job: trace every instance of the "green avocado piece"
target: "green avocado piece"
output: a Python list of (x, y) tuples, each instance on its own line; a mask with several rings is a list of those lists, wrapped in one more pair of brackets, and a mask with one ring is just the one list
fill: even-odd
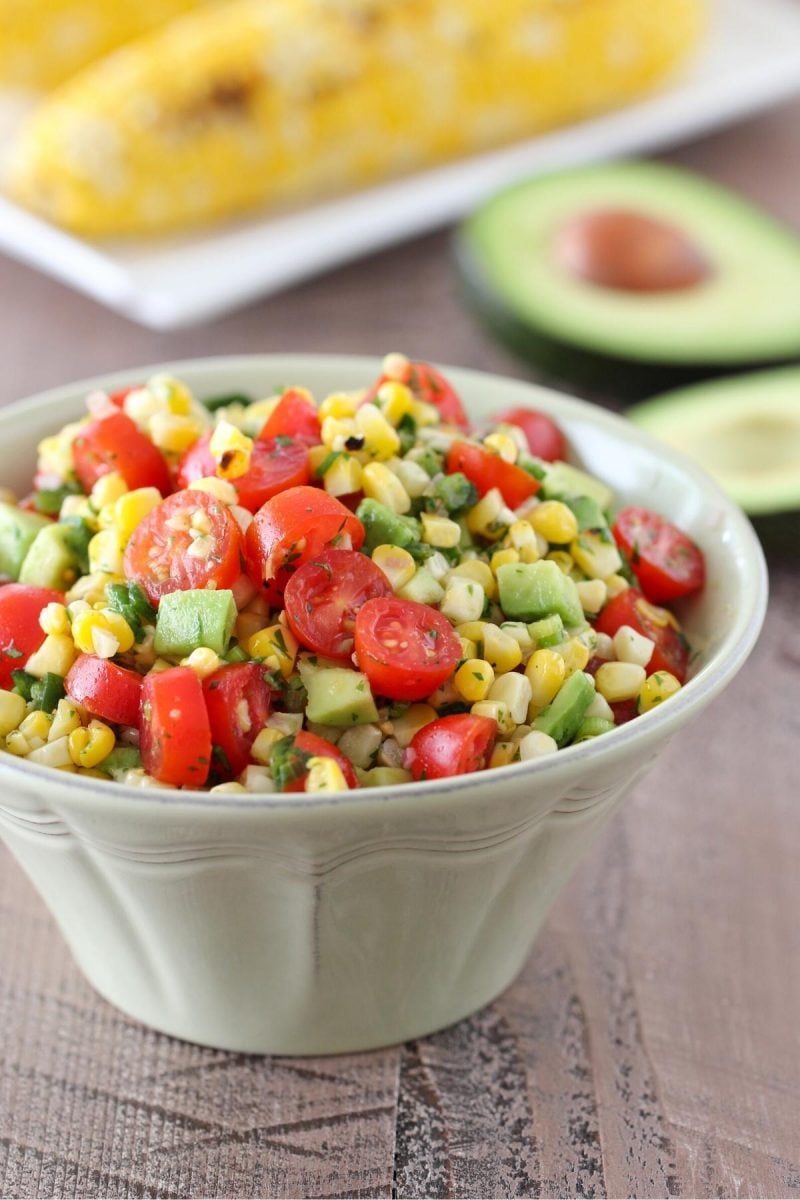
[[(796, 360), (800, 354), (800, 237), (739, 196), (693, 173), (661, 163), (625, 162), (577, 168), (530, 179), (495, 194), (461, 226), (455, 252), (469, 298), (496, 334), (546, 373), (613, 394), (641, 397), (715, 374)], [(681, 232), (708, 269), (704, 279), (663, 292), (623, 290), (581, 278), (557, 252), (557, 237), (570, 221), (597, 210), (624, 210), (654, 219)]]
[(496, 573), (501, 608), (509, 619), (530, 622), (556, 614), (561, 618), (566, 626), (578, 626), (584, 624), (584, 615), (575, 582), (561, 571), (557, 563), (547, 560), (540, 560), (533, 563), (510, 563), (500, 566)]
[(574, 740), (576, 743), (582, 741), (591, 739), (604, 733), (609, 732), (615, 728), (615, 723), (605, 718), (599, 717), (584, 717), (575, 735)]
[(67, 525), (47, 522), (45, 527), (37, 533), (29, 548), (19, 571), (19, 583), (64, 591), (70, 588), (80, 574), (81, 558), (76, 549), (75, 529)]
[(564, 501), (574, 514), (578, 523), (579, 531), (591, 530), (610, 535), (607, 518), (602, 508), (595, 498), (585, 495), (563, 497)]
[(528, 625), (528, 632), (533, 642), (535, 649), (552, 647), (561, 643), (566, 639), (564, 624), (560, 615), (552, 614)]
[(209, 590), (195, 589), (170, 593), (162, 597), (159, 605), (154, 644), (156, 654), (170, 658), (184, 658), (200, 647), (206, 647), (221, 656), (226, 653), (238, 612), (231, 590)]
[(347, 727), (378, 721), (378, 713), (368, 680), (364, 674), (347, 668), (336, 667), (318, 670), (305, 680), (308, 693), (307, 716), (309, 721), (322, 725)]
[(46, 517), (21, 509), (15, 505), (2, 502), (0, 506), (0, 575), (14, 581), (18, 579), (22, 564), (37, 534), (46, 527), (52, 524)]
[(564, 683), (552, 702), (533, 721), (532, 728), (550, 735), (561, 748), (573, 740), (580, 729), (587, 709), (595, 696), (594, 680), (584, 672), (576, 671)]
[(402, 587), (398, 589), (397, 594), (400, 598), (418, 603), (431, 605), (439, 603), (444, 595), (444, 589), (427, 568), (419, 567), (413, 577)]
[(403, 516), (395, 513), (386, 506), (371, 498), (365, 498), (358, 506), (356, 515), (365, 527), (365, 538), (364, 549), (371, 552), (378, 546), (388, 544), (404, 548), (420, 540), (421, 527), (415, 518)]
[(564, 499), (576, 497), (585, 497), (592, 501), (602, 512), (610, 507), (613, 501), (613, 492), (606, 484), (569, 463), (559, 461), (546, 464), (544, 478), (542, 482), (542, 493), (544, 498), (553, 499)]

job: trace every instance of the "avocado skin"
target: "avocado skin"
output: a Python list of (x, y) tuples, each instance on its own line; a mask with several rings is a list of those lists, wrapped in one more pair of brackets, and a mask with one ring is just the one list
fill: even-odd
[(590, 391), (595, 398), (611, 407), (622, 407), (660, 392), (711, 379), (721, 375), (739, 375), (761, 368), (787, 366), (797, 362), (800, 356), (761, 360), (736, 364), (711, 362), (684, 364), (649, 362), (605, 354), (556, 339), (523, 321), (493, 292), (484, 279), (478, 261), (459, 232), (453, 237), (453, 251), (459, 272), (461, 297), (494, 335), (522, 360), (530, 364), (551, 381), (572, 392)]

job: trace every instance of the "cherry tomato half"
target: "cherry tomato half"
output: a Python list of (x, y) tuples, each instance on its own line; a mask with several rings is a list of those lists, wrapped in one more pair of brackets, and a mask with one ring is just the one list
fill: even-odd
[(214, 771), (226, 778), (237, 778), (251, 761), (250, 751), (256, 737), (265, 725), (271, 707), (272, 693), (266, 682), (264, 669), (254, 662), (224, 665), (204, 682), (203, 691), (210, 724), (214, 758)]
[[(442, 373), (429, 364), (422, 362), (409, 362), (406, 371), (399, 380), (396, 375), (391, 378), (406, 385), (412, 392), (416, 398), (435, 407), (440, 413), (442, 421), (458, 426), (466, 432), (469, 428), (469, 422), (458, 394)], [(390, 377), (384, 374), (379, 379), (366, 394), (364, 402), (369, 402), (375, 398), (379, 389)]]
[(327, 549), (298, 568), (288, 581), (284, 594), (284, 605), (290, 629), (301, 644), (321, 655), (349, 661), (353, 651), (356, 615), (366, 601), (374, 598), (392, 596), (392, 588), (385, 574), (365, 555), (351, 550)]
[(262, 429), (259, 436), (261, 440), (283, 437), (293, 438), (310, 445), (318, 444), (321, 440), (320, 431), (321, 427), (316, 408), (308, 395), (301, 390), (290, 388), (284, 392)]
[(666, 610), (653, 607), (638, 589), (627, 588), (616, 596), (603, 608), (595, 622), (595, 629), (612, 637), (622, 625), (628, 625), (655, 643), (655, 648), (647, 668), (648, 675), (660, 670), (671, 672), (681, 682), (685, 681), (689, 659), (689, 649), (685, 637), (673, 626), (674, 616)]
[(232, 587), (241, 574), (241, 537), (239, 528), (226, 505), (208, 494), (193, 490), (184, 490), (173, 495), (149, 513), (135, 530), (125, 551), (124, 566), (126, 576), (140, 585), (153, 605), (157, 606), (161, 596), (174, 591), (205, 588), (211, 585), (223, 589)]
[(140, 748), (144, 770), (158, 781), (175, 786), (202, 787), (209, 774), (212, 752), (211, 730), (201, 683), (192, 670), (186, 667), (177, 667), (146, 676), (143, 682), (140, 718)]
[(141, 432), (133, 421), (122, 411), (111, 411), (82, 427), (72, 443), (76, 473), (83, 489), (88, 493), (100, 477), (113, 472), (120, 472), (130, 490), (151, 486), (155, 487), (166, 497), (173, 489), (167, 462), (155, 445)]
[(366, 674), (373, 689), (378, 695), (401, 701), (414, 701), (426, 698), (451, 675), (461, 654), (461, 645), (448, 620), (430, 606), (393, 597), (368, 600), (357, 614), (355, 625), (355, 651), (360, 669)]
[(499, 488), (507, 505), (513, 510), (540, 490), (540, 482), (520, 467), (505, 461), (497, 454), (473, 442), (460, 441), (453, 444), (448, 453), (446, 463), (447, 473), (461, 472), (472, 482), (482, 497), (493, 488)]
[(134, 671), (121, 667), (110, 661), (91, 654), (82, 654), (77, 659), (66, 676), (65, 689), (67, 695), (87, 709), (92, 715), (116, 724), (137, 726), (139, 719), (142, 685), (142, 677)]
[(503, 411), (492, 419), (495, 423), (513, 425), (521, 429), (525, 435), (531, 453), (547, 462), (565, 459), (567, 449), (565, 437), (554, 421), (542, 412), (524, 406)]
[(43, 643), (45, 635), (39, 624), (39, 616), (43, 608), (51, 602), (64, 603), (64, 594), (53, 590), (14, 583), (0, 585), (0, 687), (7, 689), (12, 687), (12, 671), (24, 668), (27, 660)]
[(614, 537), (628, 558), (646, 598), (654, 603), (664, 604), (701, 589), (705, 582), (705, 561), (702, 552), (692, 540), (673, 524), (655, 512), (642, 507), (628, 507), (619, 512), (613, 527)]
[[(350, 760), (333, 744), (321, 737), (308, 731), (301, 730), (294, 738), (295, 747), (304, 754), (331, 758), (338, 764), (349, 788), (354, 789), (360, 786), (355, 770)], [(296, 792), (305, 791), (307, 777), (303, 776), (284, 788), (288, 792)]]
[[(302, 443), (271, 439), (254, 441), (249, 470), (244, 475), (230, 481), (236, 488), (240, 505), (254, 513), (270, 498), (283, 490), (308, 483), (310, 476), (307, 447)], [(193, 481), (217, 475), (217, 464), (209, 448), (211, 433), (200, 438), (185, 454), (178, 468), (177, 480), (179, 488), (187, 488)]]
[(336, 499), (319, 489), (307, 485), (287, 489), (267, 501), (257, 513), (246, 535), (245, 547), (248, 575), (260, 586), (266, 586), (279, 595), (286, 584), (290, 572), (316, 556), (328, 546), (357, 550), (364, 542), (365, 530), (359, 519)]
[(486, 768), (497, 733), (497, 722), (491, 718), (464, 713), (447, 716), (435, 720), (422, 728), (416, 733), (406, 751), (405, 764), (415, 780), (442, 778), (474, 772)]

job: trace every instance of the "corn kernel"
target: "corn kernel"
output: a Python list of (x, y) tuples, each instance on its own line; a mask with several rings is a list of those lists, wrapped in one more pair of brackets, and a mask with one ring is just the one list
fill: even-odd
[(108, 584), (125, 582), (124, 577), (120, 574), (104, 572), (93, 572), (79, 578), (67, 594), (67, 603), (71, 614), (75, 603), (85, 603), (88, 607), (106, 602), (106, 588)]
[[(399, 478), (381, 462), (370, 462), (362, 470), (362, 488), (366, 496), (376, 500), (392, 511), (399, 514), (407, 513), (411, 507), (411, 500)], [(459, 539), (462, 530), (457, 526)], [(423, 541), (425, 537), (423, 529)]]
[(76, 657), (76, 651), (73, 639), (69, 634), (61, 635), (47, 635), (40, 648), (31, 655), (25, 665), (25, 671), (41, 679), (48, 673), (66, 676)]
[(488, 564), (478, 559), (470, 559), (462, 562), (449, 570), (449, 577), (462, 577), (473, 580), (481, 585), (486, 595), (492, 600), (496, 599), (498, 593), (496, 581), (492, 570)]
[(498, 674), (514, 670), (522, 661), (522, 652), (519, 642), (495, 624), (486, 621), (484, 627), (482, 656), (492, 664)]
[(363, 444), (363, 436), (357, 429), (354, 418), (344, 418), (326, 417), (321, 423), (321, 435), (322, 441), (328, 450), (344, 450), (351, 439), (356, 439)]
[(47, 740), (53, 741), (68, 735), (81, 725), (80, 713), (75, 703), (66, 697), (59, 701), (54, 713)]
[(375, 548), (371, 556), (373, 561), (386, 576), (395, 592), (405, 586), (414, 576), (416, 572), (416, 564), (410, 553), (404, 549), (388, 544), (384, 544)]
[(75, 729), (69, 736), (69, 752), (73, 764), (78, 767), (91, 768), (98, 766), (113, 751), (115, 744), (115, 734), (109, 726), (97, 720), (92, 720), (88, 726)]
[(160, 373), (151, 377), (147, 385), (148, 390), (153, 397), (170, 412), (179, 415), (188, 415), (193, 409), (193, 396), (187, 385), (175, 377), (164, 373)]
[(257, 735), (251, 748), (250, 754), (257, 762), (265, 766), (269, 766), (272, 750), (275, 744), (283, 739), (286, 734), (275, 728), (265, 727)]
[(262, 765), (248, 764), (240, 778), (240, 783), (248, 792), (255, 793), (271, 792), (276, 790), (274, 780), (267, 768)]
[(150, 438), (157, 447), (168, 455), (181, 455), (191, 447), (203, 433), (203, 427), (194, 416), (183, 416), (170, 413), (156, 413), (151, 419), (149, 425)]
[(353, 395), (339, 392), (330, 394), (320, 404), (318, 410), (318, 416), (321, 422), (330, 417), (337, 419), (354, 417), (359, 403)]
[(534, 508), (528, 516), (528, 520), (535, 531), (541, 534), (549, 544), (566, 545), (578, 537), (578, 524), (575, 515), (567, 505), (557, 500), (546, 500)]
[(607, 601), (608, 591), (605, 581), (598, 579), (577, 582), (576, 587), (583, 611), (588, 615), (597, 615)]
[(411, 377), (411, 364), (407, 356), (399, 352), (389, 352), (384, 358), (382, 364), (382, 374), (392, 380), (404, 381)]
[(488, 491), (469, 511), (467, 515), (467, 525), (470, 532), (490, 541), (495, 541), (504, 536), (508, 528), (514, 521), (514, 515), (508, 508), (499, 489), (493, 488)]
[(247, 643), (247, 650), (251, 657), (266, 660), (272, 658), (277, 660), (281, 673), (286, 679), (292, 674), (299, 646), (297, 641), (289, 630), (283, 625), (278, 623), (262, 629), (250, 637)]
[(505, 462), (512, 464), (517, 461), (519, 450), (516, 442), (509, 434), (499, 431), (490, 434), (483, 439), (483, 443), (486, 448), (495, 453)]
[(307, 768), (307, 777), (305, 783), (305, 793), (335, 792), (349, 789), (341, 767), (335, 759), (323, 755), (315, 756), (308, 759)]
[(0, 693), (0, 737), (6, 737), (12, 730), (16, 730), (25, 717), (27, 706), (23, 697), (14, 692), (2, 689)]
[(541, 710), (551, 703), (566, 678), (566, 664), (563, 657), (554, 650), (547, 648), (542, 648), (535, 651), (526, 665), (526, 675), (531, 685), (531, 703), (534, 709)]
[(514, 621), (512, 622), (508, 621), (503, 623), (500, 627), (502, 632), (513, 638), (518, 644), (524, 656), (526, 652), (533, 650), (533, 642), (528, 627), (524, 622)]
[(500, 701), (486, 699), (472, 704), (470, 711), (474, 715), (487, 717), (496, 721), (499, 734), (512, 734), (516, 724), (507, 705)]
[(410, 414), (418, 428), (424, 428), (440, 424), (441, 418), (439, 411), (435, 406), (419, 400), (414, 400)]
[(680, 625), (674, 614), (668, 609), (656, 606), (651, 604), (643, 598), (636, 599), (636, 609), (640, 613), (652, 623), (661, 628), (670, 627), (680, 633)]
[(421, 513), (422, 532), (421, 537), (424, 543), (441, 548), (453, 548), (458, 546), (461, 539), (462, 531), (459, 523), (446, 517), (428, 513)]
[(69, 737), (65, 735), (57, 739), (50, 740), (44, 745), (33, 749), (28, 756), (28, 761), (58, 769), (62, 769), (73, 765), (69, 748)]
[(453, 576), (449, 581), (439, 605), (441, 613), (455, 623), (460, 623), (480, 620), (483, 613), (486, 598), (482, 586), (477, 582), (464, 577)]
[(487, 660), (478, 658), (470, 658), (459, 667), (454, 676), (454, 684), (459, 694), (465, 701), (473, 703), (487, 699), (491, 688), (495, 680), (495, 674), (491, 665)]
[(215, 785), (209, 789), (209, 794), (240, 794), (247, 793), (247, 788), (237, 781), (231, 781)]
[(460, 659), (465, 660), (477, 657), (478, 652), (477, 643), (469, 638), (457, 634), (461, 649)]
[(94, 508), (99, 511), (107, 505), (112, 504), (128, 491), (128, 485), (120, 472), (110, 472), (97, 480), (91, 490), (90, 499)]
[(382, 384), (377, 393), (377, 399), (384, 416), (393, 426), (397, 426), (405, 415), (409, 415), (413, 412), (414, 398), (409, 388), (404, 384), (395, 380), (388, 380)]
[(600, 693), (596, 693), (594, 697), (584, 713), (585, 718), (590, 718), (595, 717), (614, 722), (614, 714), (607, 700)]
[(567, 678), (577, 671), (582, 671), (587, 666), (590, 656), (590, 650), (579, 637), (574, 637), (552, 648), (557, 653), (561, 656), (565, 664)]
[(557, 752), (559, 744), (549, 735), (541, 731), (533, 730), (519, 741), (519, 752), (521, 761), (531, 761)]
[(104, 529), (93, 536), (88, 545), (88, 553), (90, 573), (102, 573), (120, 575), (124, 572), (124, 547), (117, 529)]
[(39, 625), (45, 634), (54, 634), (59, 635), (68, 634), (70, 630), (69, 615), (65, 606), (57, 602), (51, 602), (42, 609), (39, 616)]
[(564, 575), (570, 575), (574, 571), (575, 565), (574, 560), (569, 552), (562, 550), (550, 551), (546, 556), (546, 560), (555, 562)]
[(619, 571), (623, 561), (615, 544), (605, 540), (601, 535), (585, 530), (570, 543), (570, 552), (574, 560), (587, 577), (594, 579), (605, 579)]
[(400, 439), (395, 429), (374, 404), (364, 404), (358, 410), (355, 417), (356, 428), (364, 438), (364, 448), (374, 459), (385, 460), (397, 454), (400, 448)]
[(495, 768), (508, 765), (517, 759), (518, 752), (518, 745), (516, 741), (498, 741), (493, 748), (488, 764), (490, 768)]
[(541, 557), (540, 550), (539, 537), (527, 520), (516, 520), (511, 524), (503, 544), (515, 549), (519, 556), (519, 560), (525, 563), (535, 562)]
[(400, 480), (412, 500), (421, 497), (428, 489), (430, 485), (430, 477), (421, 465), (413, 460), (393, 458), (387, 461), (387, 465)]
[(221, 667), (221, 661), (218, 655), (208, 647), (198, 647), (190, 653), (188, 657), (181, 661), (181, 665), (189, 668), (201, 681), (214, 674)]
[(52, 722), (51, 715), (39, 710), (30, 713), (19, 725), (19, 731), (31, 742), (35, 740), (46, 742), (50, 733)]
[(496, 551), (492, 554), (490, 562), (492, 571), (496, 573), (499, 568), (504, 565), (518, 563), (520, 560), (520, 555), (518, 550), (512, 547), (509, 547)]
[(614, 573), (604, 580), (607, 591), (607, 599), (610, 600), (614, 598), (630, 586), (629, 582), (621, 575)]
[(209, 449), (217, 465), (217, 474), (222, 478), (235, 480), (246, 474), (249, 469), (254, 442), (233, 424), (223, 420), (216, 426), (209, 443)]
[(515, 725), (523, 723), (526, 719), (532, 695), (531, 683), (526, 675), (512, 671), (499, 676), (494, 682), (489, 692), (488, 700), (498, 701), (508, 707), (512, 719)]
[(640, 688), (637, 697), (637, 708), (640, 713), (648, 711), (669, 698), (681, 689), (681, 685), (678, 679), (670, 673), (665, 671), (656, 671), (646, 679)]
[[(129, 492), (118, 499), (114, 507), (114, 524), (122, 542), (127, 543), (136, 528), (163, 500), (157, 488), (151, 487), (143, 487)], [(191, 488), (198, 484), (190, 484)], [(218, 483), (223, 484), (220, 479)], [(196, 481), (201, 483), (206, 481)]]
[(8, 752), (18, 757), (27, 757), (34, 747), (28, 741), (24, 734), (17, 730), (13, 730), (7, 735), (5, 747)]
[(612, 640), (616, 657), (619, 661), (637, 664), (642, 667), (647, 667), (655, 649), (655, 642), (645, 636), (629, 625), (622, 625), (616, 631)]
[(609, 662), (601, 664), (595, 675), (595, 683), (598, 692), (610, 703), (632, 699), (637, 697), (646, 677), (645, 669), (637, 664), (622, 662)]
[(349, 495), (366, 489), (363, 485), (363, 471), (361, 463), (352, 455), (342, 454), (325, 473), (323, 479), (326, 492), (335, 497)]
[[(227, 506), (231, 507), (237, 504), (238, 494), (233, 484), (228, 481), (217, 476), (208, 476), (193, 481), (188, 484), (188, 489), (202, 492), (211, 496)], [(160, 494), (157, 502), (161, 501)]]

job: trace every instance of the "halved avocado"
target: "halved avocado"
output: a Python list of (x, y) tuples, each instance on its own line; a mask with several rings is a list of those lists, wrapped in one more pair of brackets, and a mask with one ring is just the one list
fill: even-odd
[(724, 378), (663, 394), (629, 409), (627, 415), (639, 426), (697, 460), (748, 513), (757, 517), (800, 510), (800, 366)]
[[(463, 224), (456, 238), (456, 254), (470, 299), (492, 327), (512, 348), (552, 375), (616, 394), (643, 395), (710, 375), (800, 360), (800, 238), (738, 196), (689, 172), (659, 163), (629, 162), (570, 170), (524, 182), (497, 194)], [(616, 279), (607, 262), (583, 270), (573, 242), (592, 225), (607, 226), (620, 218), (635, 217), (641, 229), (604, 246), (624, 259), (634, 254), (642, 228), (656, 231), (657, 243), (641, 248), (649, 269), (663, 253), (676, 257), (675, 271), (656, 271), (651, 289), (623, 269)]]

